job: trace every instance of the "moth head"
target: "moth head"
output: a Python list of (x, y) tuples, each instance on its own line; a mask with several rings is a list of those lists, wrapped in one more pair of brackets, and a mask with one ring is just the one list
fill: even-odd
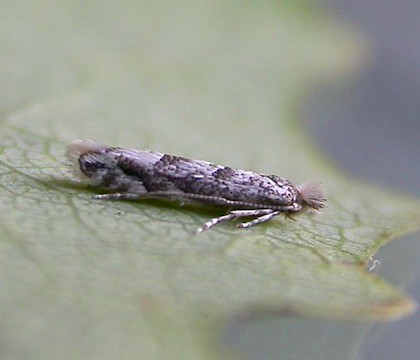
[(68, 145), (66, 152), (66, 156), (70, 161), (74, 175), (82, 179), (88, 179), (92, 177), (99, 169), (99, 164), (103, 164), (104, 161), (100, 158), (104, 156), (104, 150), (110, 148), (106, 146), (91, 140), (76, 140)]
[(325, 206), (326, 199), (322, 190), (319, 184), (307, 181), (307, 182), (297, 187), (298, 193), (298, 202), (305, 207), (309, 208), (309, 210), (317, 211)]

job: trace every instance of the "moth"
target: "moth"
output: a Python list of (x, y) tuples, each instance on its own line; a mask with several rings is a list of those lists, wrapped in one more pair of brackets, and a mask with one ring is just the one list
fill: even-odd
[(218, 207), (227, 210), (225, 214), (207, 221), (196, 231), (200, 233), (220, 223), (242, 219), (247, 219), (237, 224), (236, 228), (248, 228), (265, 222), (280, 214), (294, 220), (293, 216), (309, 210), (315, 212), (324, 207), (326, 200), (319, 185), (311, 182), (296, 186), (286, 179), (275, 175), (269, 175), (212, 164), (206, 161), (189, 159), (182, 157), (149, 151), (128, 149), (104, 145), (91, 140), (76, 140), (67, 146), (67, 155), (77, 176), (93, 186), (107, 191), (107, 193), (93, 196), (95, 199), (122, 200), (160, 199)]

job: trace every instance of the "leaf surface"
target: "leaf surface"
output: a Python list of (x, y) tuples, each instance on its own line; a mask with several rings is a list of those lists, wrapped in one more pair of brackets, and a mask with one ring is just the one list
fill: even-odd
[[(419, 228), (420, 202), (353, 181), (336, 171), (308, 140), (294, 113), (307, 86), (324, 77), (341, 74), (353, 66), (358, 49), (353, 37), (305, 2), (258, 3), (216, 2), (205, 3), (144, 1), (58, 2), (42, 1), (16, 2), (0, 11), (1, 76), (0, 189), (1, 226), (0, 257), (2, 338), (10, 344), (2, 352), (9, 357), (52, 358), (139, 358), (219, 359), (221, 352), (211, 340), (215, 329), (236, 314), (268, 311), (342, 319), (389, 320), (412, 314), (416, 303), (400, 291), (365, 269), (367, 261), (382, 244), (399, 234)], [(109, 144), (160, 151), (286, 177), (299, 184), (310, 178), (324, 183), (329, 207), (318, 216), (303, 215), (294, 223), (279, 218), (250, 230), (237, 230), (229, 223), (196, 237), (192, 232), (215, 213), (153, 203), (103, 202), (92, 200), (95, 190), (76, 183), (63, 161), (66, 143), (77, 138), (89, 138)]]

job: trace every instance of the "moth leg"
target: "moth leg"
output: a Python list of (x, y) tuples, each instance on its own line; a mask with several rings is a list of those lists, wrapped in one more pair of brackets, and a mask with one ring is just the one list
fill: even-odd
[(195, 200), (199, 202), (206, 203), (213, 205), (234, 206), (238, 202), (227, 199), (221, 197), (204, 195), (200, 194), (192, 194), (176, 191), (158, 192), (150, 193), (151, 194), (157, 194), (154, 196), (166, 197), (170, 197), (181, 200)]
[(202, 226), (196, 230), (196, 233), (201, 233), (204, 231), (209, 229), (215, 225), (219, 224), (220, 223), (232, 220), (236, 218), (235, 214), (229, 213), (228, 214), (218, 217), (212, 219), (203, 224), (203, 226)]
[(272, 211), (272, 212), (258, 217), (255, 219), (251, 221), (238, 224), (236, 227), (239, 228), (248, 228), (267, 221), (278, 215), (281, 212), (277, 211)]
[(256, 209), (254, 210), (234, 210), (225, 215), (211, 219), (198, 229), (197, 229), (196, 233), (201, 233), (206, 230), (220, 223), (241, 218), (241, 217), (260, 216), (270, 214), (274, 211), (271, 209)]
[(94, 195), (93, 198), (95, 199), (108, 200), (128, 200), (151, 199), (159, 199), (180, 200), (180, 201), (189, 199), (194, 200), (206, 200), (215, 204), (222, 205), (230, 205), (232, 201), (222, 198), (200, 195), (184, 193), (180, 191), (165, 191), (135, 192), (131, 192), (127, 191), (129, 192), (124, 192)]
[(274, 211), (276, 211), (272, 209), (267, 209), (263, 208), (265, 209), (239, 210), (233, 210), (229, 212), (234, 214), (236, 218), (255, 216), (260, 216), (268, 214)]
[(136, 200), (147, 197), (147, 194), (137, 193), (109, 193), (107, 194), (101, 194), (95, 195), (91, 198), (98, 200)]
[(129, 200), (150, 199), (181, 199), (185, 197), (183, 192), (165, 191), (152, 191), (150, 192), (122, 192), (103, 194), (94, 195), (92, 198), (102, 200)]
[(223, 198), (214, 196), (210, 196), (198, 194), (191, 194), (178, 191), (154, 191), (147, 194), (152, 198), (163, 198), (184, 201), (191, 200), (195, 200), (199, 202), (205, 202), (214, 205), (222, 205), (227, 206), (235, 204), (233, 201)]

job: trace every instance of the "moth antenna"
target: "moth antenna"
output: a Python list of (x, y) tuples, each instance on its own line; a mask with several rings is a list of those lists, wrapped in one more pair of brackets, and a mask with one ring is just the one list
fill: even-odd
[(304, 204), (310, 207), (315, 210), (322, 208), (325, 206), (326, 199), (319, 183), (316, 183), (308, 181), (303, 184), (297, 187), (302, 200), (303, 200)]
[(101, 144), (91, 140), (81, 140), (79, 139), (74, 141), (69, 144), (66, 151), (66, 155), (72, 162), (77, 161), (77, 163), (79, 159), (82, 154), (85, 154), (89, 152), (95, 152), (108, 148), (107, 146)]

